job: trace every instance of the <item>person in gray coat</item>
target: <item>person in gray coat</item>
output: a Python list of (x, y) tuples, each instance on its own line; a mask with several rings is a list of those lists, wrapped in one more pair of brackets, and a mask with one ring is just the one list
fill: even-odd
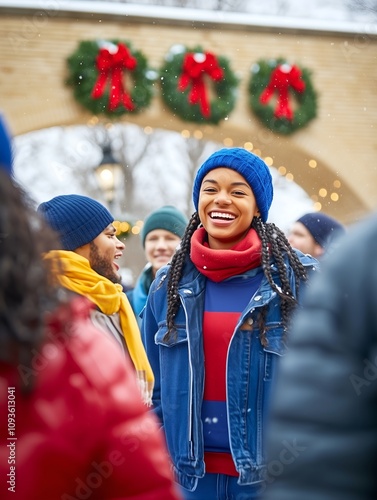
[(364, 500), (377, 498), (376, 460), (377, 456), (377, 212), (350, 229), (348, 235), (342, 237), (337, 251), (323, 261), (321, 273), (313, 277), (312, 284), (303, 300), (303, 308), (297, 313), (292, 328), (289, 353), (282, 361), (271, 409), (268, 431), (268, 465), (262, 500)]

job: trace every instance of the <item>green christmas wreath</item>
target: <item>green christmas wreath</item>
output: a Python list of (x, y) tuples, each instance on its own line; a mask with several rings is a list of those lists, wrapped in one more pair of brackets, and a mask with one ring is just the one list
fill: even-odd
[(252, 110), (265, 126), (275, 132), (287, 135), (307, 125), (317, 115), (317, 94), (312, 84), (310, 70), (289, 64), (285, 59), (260, 60), (252, 66), (248, 88), (249, 94), (249, 103)]
[(129, 41), (108, 40), (100, 41), (81, 41), (77, 49), (67, 59), (69, 73), (67, 84), (73, 88), (74, 96), (77, 101), (95, 115), (100, 114), (118, 117), (126, 113), (136, 113), (149, 106), (154, 92), (154, 83), (158, 74), (148, 67), (147, 60), (141, 51), (133, 49)]
[(236, 101), (236, 89), (240, 79), (232, 72), (228, 60), (223, 56), (216, 56), (212, 53), (206, 52), (199, 46), (190, 49), (181, 45), (174, 45), (165, 58), (165, 62), (160, 70), (161, 92), (162, 98), (167, 107), (182, 119), (186, 121), (217, 124), (223, 119), (227, 118), (233, 109)]

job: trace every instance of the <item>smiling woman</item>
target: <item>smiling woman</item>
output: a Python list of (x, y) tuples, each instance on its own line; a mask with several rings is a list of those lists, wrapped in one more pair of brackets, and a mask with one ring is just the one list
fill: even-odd
[(251, 222), (253, 218), (260, 215), (254, 194), (250, 186), (245, 180), (243, 176), (236, 171), (226, 168), (217, 168), (207, 174), (203, 179), (199, 195), (198, 214), (203, 226), (207, 233), (209, 247), (215, 249), (227, 249), (231, 248), (242, 240), (249, 231)]
[[(224, 148), (212, 154), (197, 171), (193, 187), (193, 200), (196, 212), (191, 217), (181, 242), (169, 265), (160, 270), (151, 286), (143, 314), (142, 337), (155, 375), (154, 408), (163, 424), (167, 443), (184, 499), (210, 498), (216, 500), (241, 496), (256, 500), (267, 465), (264, 450), (263, 422), (267, 415), (270, 391), (280, 357), (285, 353), (289, 319), (299, 301), (302, 288), (311, 271), (316, 269), (316, 260), (292, 249), (282, 231), (274, 224), (266, 222), (273, 197), (272, 179), (268, 166), (261, 158), (242, 148)], [(222, 494), (217, 491), (218, 484), (225, 486)], [(192, 443), (189, 450), (185, 443)]]

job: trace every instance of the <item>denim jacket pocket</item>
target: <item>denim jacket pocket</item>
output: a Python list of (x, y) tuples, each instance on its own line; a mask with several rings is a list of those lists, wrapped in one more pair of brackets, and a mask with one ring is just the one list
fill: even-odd
[(165, 322), (160, 325), (158, 330), (155, 336), (155, 341), (157, 345), (168, 347), (173, 347), (176, 345), (186, 343), (188, 342), (187, 333), (186, 329), (177, 327), (176, 331), (170, 335), (169, 339), (165, 338), (168, 330)]
[(265, 361), (264, 380), (271, 380), (272, 378), (276, 363), (278, 363), (278, 359), (286, 354), (287, 350), (287, 347), (284, 336), (284, 331), (282, 327), (272, 328), (266, 332), (267, 345), (263, 348), (265, 355)]

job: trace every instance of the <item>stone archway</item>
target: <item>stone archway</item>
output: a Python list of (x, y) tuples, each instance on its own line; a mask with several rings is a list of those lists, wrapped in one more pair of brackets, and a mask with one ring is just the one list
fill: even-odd
[[(371, 33), (331, 32), (254, 25), (246, 20), (234, 22), (164, 19), (153, 19), (145, 15), (130, 15), (121, 11), (116, 15), (96, 12), (96, 4), (91, 3), (91, 14), (66, 11), (62, 9), (45, 13), (43, 21), (36, 24), (38, 8), (0, 8), (2, 19), (0, 30), (0, 94), (2, 98), (2, 110), (8, 118), (15, 135), (57, 125), (85, 124), (93, 118), (74, 101), (71, 91), (64, 84), (66, 73), (65, 60), (81, 39), (116, 38), (127, 37), (158, 66), (171, 46), (176, 43), (204, 45), (230, 58), (241, 80), (236, 107), (228, 119), (216, 127), (198, 126), (181, 121), (165, 109), (157, 93), (150, 108), (140, 116), (128, 116), (120, 121), (147, 127), (171, 130), (224, 144), (241, 146), (249, 142), (264, 157), (271, 158), (275, 167), (283, 167), (306, 192), (320, 202), (323, 210), (346, 223), (354, 221), (376, 208), (375, 187), (377, 183), (377, 171), (374, 167), (375, 157), (377, 118), (377, 95), (375, 91), (377, 40)], [(289, 137), (280, 137), (271, 133), (258, 124), (248, 108), (247, 82), (251, 64), (259, 58), (278, 57), (286, 54), (313, 69), (320, 102), (318, 117), (306, 128)]]
[[(141, 229), (139, 224), (150, 211), (167, 204), (174, 205), (189, 217), (193, 213), (192, 198), (192, 183), (198, 166), (203, 159), (214, 150), (223, 146), (219, 143), (210, 142), (201, 138), (188, 140), (178, 133), (160, 129), (146, 133), (138, 126), (129, 124), (117, 125), (110, 129), (108, 138), (113, 146), (127, 149), (136, 147), (148, 154), (128, 154), (120, 161), (123, 165), (123, 174), (119, 178), (116, 186), (114, 203), (108, 206), (116, 220), (130, 222), (132, 230), (126, 240), (127, 249), (121, 262), (122, 267), (130, 269), (134, 279), (145, 263), (143, 250), (136, 229)], [(14, 170), (16, 178), (25, 188), (37, 205), (55, 196), (74, 193), (89, 196), (107, 204), (104, 192), (100, 189), (94, 172), (101, 159), (101, 145), (98, 141), (100, 131), (94, 126), (59, 126), (23, 134), (15, 138), (15, 153)], [(279, 174), (276, 168), (272, 165), (271, 170), (274, 186), (274, 196), (268, 221), (276, 223), (283, 231), (288, 231), (292, 223), (302, 214), (313, 210), (312, 199), (292, 180)], [(125, 186), (132, 181), (133, 198), (129, 199), (129, 193)], [(148, 145), (146, 148), (143, 135), (148, 137)], [(160, 154), (156, 156), (156, 143)], [(119, 149), (115, 155), (119, 161)]]

